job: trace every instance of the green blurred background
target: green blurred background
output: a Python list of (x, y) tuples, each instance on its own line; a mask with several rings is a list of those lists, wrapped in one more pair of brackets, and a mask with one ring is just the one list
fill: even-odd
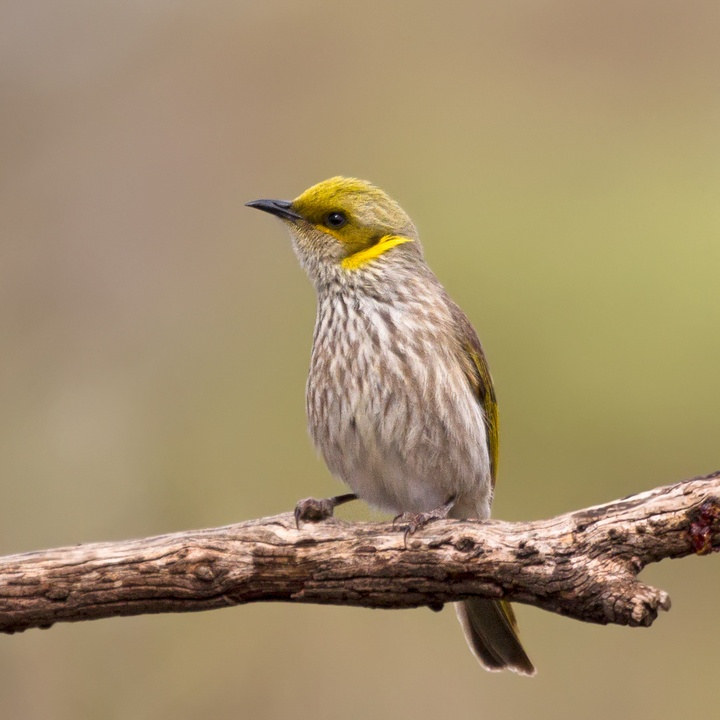
[[(242, 205), (257, 197), (293, 197), (313, 182), (338, 173), (370, 178), (399, 200), (419, 226), (430, 264), (477, 327), (491, 362), (501, 404), (501, 463), (495, 515), (507, 519), (541, 518), (719, 468), (720, 74), (720, 7), (717, 2), (458, 2), (204, 2), (5, 2), (0, 13), (0, 476), (0, 552), (5, 553), (218, 525), (290, 509), (299, 496), (332, 494), (341, 488), (315, 456), (305, 432), (304, 385), (314, 314), (314, 297), (280, 224)], [(665, 717), (706, 713), (719, 670), (718, 559), (690, 559), (649, 568), (642, 577), (670, 591), (674, 609), (649, 630), (591, 626), (520, 606), (523, 639), (540, 672), (534, 680), (481, 672), (466, 648), (452, 612), (388, 611), (267, 604), (190, 615), (154, 616), (74, 624), (0, 638), (0, 716), (4, 718), (431, 718), (550, 718)], [(378, 517), (359, 506), (340, 513), (349, 518)]]

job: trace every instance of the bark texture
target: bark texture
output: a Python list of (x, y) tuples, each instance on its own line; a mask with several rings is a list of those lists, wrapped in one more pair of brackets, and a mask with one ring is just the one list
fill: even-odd
[(707, 554), (720, 549), (720, 472), (546, 520), (523, 522), (440, 520), (407, 537), (392, 524), (348, 523), (333, 519), (296, 526), (292, 512), (225, 527), (179, 533), (123, 542), (99, 543), (0, 557), (0, 631), (10, 633), (54, 623), (150, 613), (196, 611), (259, 601), (285, 601), (384, 608), (441, 607), (444, 603), (477, 596), (522, 602), (584, 621), (646, 626), (671, 605), (668, 593), (639, 582), (637, 575), (648, 563), (695, 554)]

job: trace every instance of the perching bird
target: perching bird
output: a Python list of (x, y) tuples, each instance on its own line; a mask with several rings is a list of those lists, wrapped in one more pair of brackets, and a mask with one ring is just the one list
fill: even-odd
[[(463, 311), (453, 301), (425, 262), (416, 227), (398, 204), (379, 188), (359, 179), (336, 177), (312, 186), (293, 201), (257, 200), (247, 204), (277, 216), (288, 226), (296, 255), (316, 288), (317, 312), (306, 397), (306, 405), (310, 434), (332, 473), (346, 482), (357, 496), (376, 507), (398, 514), (418, 514), (410, 521), (416, 526), (434, 517), (489, 518), (498, 459), (497, 405), (488, 366), (477, 335)], [(455, 604), (471, 650), (488, 670), (510, 669), (525, 675), (535, 671), (519, 640), (514, 615), (508, 602), (478, 599)]]

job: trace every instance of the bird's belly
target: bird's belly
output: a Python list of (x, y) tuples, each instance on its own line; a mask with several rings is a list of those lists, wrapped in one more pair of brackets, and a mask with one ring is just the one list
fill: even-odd
[(348, 315), (338, 315), (337, 305), (320, 307), (307, 390), (308, 430), (332, 473), (342, 478), (359, 497), (379, 508), (396, 513), (429, 511), (442, 505), (454, 496), (464, 517), (486, 517), (489, 513), (492, 482), (483, 410), (454, 354), (452, 345), (445, 336), (430, 337), (422, 313), (394, 311), (391, 306), (382, 309), (393, 318), (390, 326), (368, 299), (362, 313), (347, 310)]
[(441, 506), (454, 496), (458, 502), (459, 517), (488, 517), (491, 500), (491, 482), (482, 415), (477, 411), (477, 422), (471, 424), (469, 436), (434, 414), (428, 414), (421, 423), (405, 421), (413, 415), (410, 398), (400, 396), (384, 400), (385, 411), (379, 415), (376, 404), (366, 397), (351, 403), (346, 396), (330, 412), (322, 428), (310, 428), (319, 449), (331, 471), (349, 485), (359, 497), (377, 508), (394, 513), (430, 511)]
[(404, 512), (427, 512), (443, 505), (457, 491), (440, 474), (433, 477), (421, 477), (414, 473), (410, 479), (408, 466), (394, 459), (385, 463), (381, 471), (371, 468), (361, 466), (346, 468), (343, 478), (356, 494), (374, 507), (398, 514)]

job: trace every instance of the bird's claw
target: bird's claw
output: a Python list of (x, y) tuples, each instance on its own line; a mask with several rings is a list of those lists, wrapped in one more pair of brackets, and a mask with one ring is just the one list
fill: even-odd
[(321, 522), (332, 517), (334, 512), (335, 507), (350, 501), (356, 499), (356, 495), (352, 493), (321, 499), (311, 497), (303, 499), (297, 502), (294, 511), (294, 517), (298, 530), (301, 522), (310, 522), (312, 523)]
[(296, 525), (299, 529), (300, 522), (320, 522), (333, 516), (334, 509), (335, 505), (331, 502), (332, 498), (319, 499), (310, 497), (298, 501), (294, 510), (294, 514)]
[(444, 518), (433, 511), (424, 513), (412, 513), (408, 512), (398, 515), (393, 521), (393, 526), (399, 525), (403, 526), (403, 537), (405, 546), (407, 546), (408, 537), (435, 520)]
[(393, 519), (393, 527), (399, 525), (404, 526), (404, 543), (407, 548), (407, 538), (432, 522), (438, 520), (446, 519), (455, 502), (454, 496), (443, 505), (429, 511), (420, 513), (405, 512), (398, 515)]

